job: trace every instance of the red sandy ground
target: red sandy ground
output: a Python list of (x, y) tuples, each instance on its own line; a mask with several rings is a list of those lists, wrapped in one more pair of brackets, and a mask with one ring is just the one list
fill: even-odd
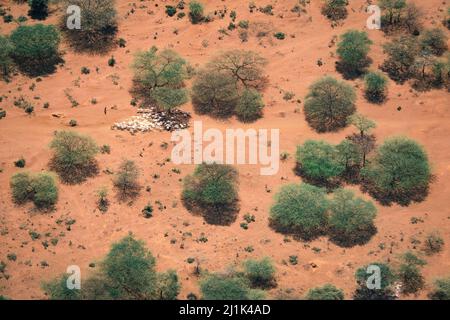
[[(296, 98), (303, 100), (311, 83), (326, 74), (341, 77), (335, 70), (334, 47), (327, 47), (332, 38), (351, 28), (365, 30), (367, 15), (364, 11), (365, 1), (351, 1), (348, 17), (340, 27), (332, 28), (329, 21), (320, 14), (320, 1), (311, 1), (307, 15), (300, 17), (290, 11), (296, 1), (273, 1), (275, 16), (268, 16), (258, 12), (250, 15), (247, 1), (207, 1), (207, 12), (226, 7), (237, 11), (238, 19), (273, 23), (274, 31), (283, 31), (289, 36), (283, 41), (273, 39), (262, 44), (252, 35), (247, 43), (240, 42), (236, 31), (220, 40), (218, 30), (228, 26), (229, 18), (202, 25), (193, 25), (186, 19), (166, 18), (163, 7), (173, 1), (136, 1), (137, 6), (147, 6), (126, 17), (132, 1), (118, 1), (120, 27), (119, 36), (126, 39), (128, 45), (103, 56), (77, 55), (63, 43), (65, 65), (37, 84), (33, 92), (28, 88), (35, 80), (16, 75), (11, 83), (0, 82), (0, 94), (8, 96), (1, 104), (8, 116), (0, 121), (0, 227), (0, 259), (7, 263), (6, 273), (11, 277), (0, 280), (0, 294), (16, 299), (45, 299), (40, 283), (63, 273), (68, 265), (80, 265), (83, 276), (93, 271), (88, 265), (101, 260), (114, 242), (131, 232), (144, 241), (156, 257), (158, 270), (173, 268), (179, 273), (182, 286), (180, 296), (183, 300), (190, 291), (198, 294), (198, 279), (192, 275), (193, 265), (186, 263), (187, 257), (197, 257), (205, 270), (220, 271), (247, 258), (271, 257), (276, 264), (278, 288), (271, 290), (271, 297), (289, 289), (293, 297), (302, 297), (310, 287), (331, 283), (345, 290), (346, 298), (350, 298), (355, 287), (354, 274), (356, 268), (370, 262), (393, 260), (401, 253), (413, 247), (412, 238), (422, 240), (427, 232), (439, 230), (446, 243), (443, 252), (426, 258), (428, 264), (422, 269), (428, 286), (418, 297), (410, 296), (404, 299), (425, 298), (434, 278), (450, 275), (449, 183), (450, 179), (450, 118), (449, 94), (443, 90), (418, 93), (411, 90), (410, 85), (389, 84), (389, 100), (380, 106), (367, 103), (362, 95), (362, 80), (350, 82), (358, 91), (357, 111), (378, 122), (375, 132), (379, 142), (392, 135), (406, 135), (423, 144), (431, 160), (436, 180), (427, 199), (423, 202), (406, 207), (377, 205), (378, 211), (376, 222), (378, 232), (367, 245), (344, 249), (332, 244), (324, 237), (308, 244), (297, 241), (284, 242), (284, 236), (271, 230), (268, 225), (268, 214), (273, 195), (282, 185), (301, 181), (293, 172), (295, 147), (307, 139), (322, 139), (337, 143), (353, 130), (348, 128), (337, 133), (317, 134), (305, 122), (301, 104), (282, 100), (283, 90), (296, 92)], [(135, 114), (135, 108), (130, 106), (131, 64), (134, 52), (154, 46), (173, 48), (195, 66), (201, 66), (220, 50), (233, 49), (248, 49), (256, 51), (268, 59), (269, 88), (263, 93), (266, 106), (263, 119), (249, 126), (234, 120), (219, 122), (205, 116), (194, 115), (193, 119), (203, 121), (204, 128), (281, 128), (281, 150), (292, 154), (289, 160), (281, 163), (279, 173), (273, 176), (260, 176), (258, 166), (239, 166), (241, 210), (235, 223), (227, 227), (206, 225), (201, 217), (192, 216), (180, 202), (181, 178), (193, 171), (194, 165), (180, 165), (181, 174), (172, 173), (173, 164), (163, 162), (170, 156), (171, 146), (165, 151), (160, 147), (161, 143), (170, 141), (170, 132), (155, 132), (134, 135), (109, 129), (112, 124)], [(51, 154), (48, 146), (55, 130), (67, 130), (69, 119), (76, 119), (79, 125), (74, 130), (91, 135), (100, 144), (110, 144), (112, 151), (110, 155), (98, 155), (101, 174), (79, 185), (71, 186), (60, 184), (60, 197), (55, 211), (45, 214), (34, 212), (31, 205), (16, 206), (12, 203), (9, 185), (11, 175), (23, 169), (15, 168), (13, 162), (22, 156), (27, 160), (26, 170), (37, 171), (46, 170)], [(102, 172), (107, 169), (115, 170), (125, 157), (136, 161), (142, 170), (141, 180), (142, 186), (151, 186), (151, 193), (144, 191), (132, 205), (118, 203), (115, 199), (110, 176)], [(439, 25), (448, 4), (443, 0), (414, 1), (424, 10), (426, 26)], [(374, 70), (384, 59), (381, 45), (388, 40), (381, 31), (369, 30), (368, 34), (374, 43), (370, 54)], [(96, 208), (96, 190), (103, 185), (109, 186), (112, 204), (108, 213), (102, 214)], [(31, 117), (12, 105), (14, 98), (23, 95), (36, 104), (35, 114)], [(151, 220), (141, 217), (141, 209), (149, 202), (161, 201), (168, 208), (162, 211), (156, 210)], [(26, 15), (28, 6), (2, 0), (3, 5), (12, 6), (13, 16)], [(239, 226), (246, 212), (255, 214), (256, 220), (246, 231)], [(58, 235), (62, 230), (65, 234), (56, 246), (42, 247), (41, 241)], [(77, 220), (69, 232), (55, 221), (70, 218)], [(67, 87), (80, 105), (73, 109), (64, 93)], [(8, 34), (16, 25), (0, 22), (1, 34)], [(28, 233), (30, 229), (42, 233), (42, 239), (33, 242)], [(299, 265), (285, 264), (290, 255), (298, 255)], [(56, 23), (59, 13), (56, 9), (44, 23)], [(112, 69), (106, 63), (112, 53), (118, 63)], [(80, 75), (82, 65), (91, 69), (90, 75)], [(195, 242), (202, 232), (208, 239), (207, 243)], [(424, 223), (410, 224), (411, 217), (423, 218)], [(6, 260), (7, 253), (18, 254), (15, 262)], [(112, 84), (111, 75), (119, 75), (118, 85)], [(65, 118), (54, 118), (51, 113), (63, 113)], [(248, 253), (243, 249), (252, 245), (255, 251)], [(189, 102), (182, 109), (193, 112)], [(49, 267), (40, 266), (40, 261), (48, 261)], [(325, 63), (321, 68), (316, 64), (319, 58)], [(192, 233), (191, 237), (181, 238), (184, 232)], [(95, 97), (99, 104), (91, 105), (90, 100)], [(49, 109), (42, 108), (43, 103), (49, 101)], [(74, 86), (74, 81), (79, 78), (80, 87)], [(321, 248), (320, 254), (313, 251), (314, 247)], [(105, 106), (109, 109), (107, 115), (102, 114)], [(210, 44), (206, 47), (202, 45), (204, 39)], [(313, 262), (317, 268), (307, 268)], [(271, 1), (262, 1), (261, 6)]]

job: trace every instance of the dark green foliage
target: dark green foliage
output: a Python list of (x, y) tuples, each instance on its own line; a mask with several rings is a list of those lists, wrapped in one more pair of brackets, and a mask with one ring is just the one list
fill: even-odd
[(186, 61), (179, 56), (176, 52), (166, 49), (158, 53), (157, 47), (152, 47), (149, 51), (139, 52), (136, 54), (133, 66), (134, 73), (132, 95), (137, 99), (141, 100), (145, 106), (152, 106), (156, 107), (160, 110), (165, 110), (169, 111), (186, 103), (188, 99), (187, 92), (184, 86), (184, 82), (187, 78), (186, 65)]
[(98, 170), (98, 166), (94, 156), (98, 153), (98, 147), (91, 137), (83, 135), (70, 131), (61, 131), (56, 133), (56, 134), (50, 145), (54, 152), (54, 155), (51, 161), (51, 168), (56, 171), (64, 182), (72, 184), (79, 183), (96, 174)]
[(48, 4), (49, 0), (28, 0), (28, 5), (30, 6), (30, 10), (28, 11), (28, 15), (34, 19), (43, 20), (48, 17)]
[(260, 93), (254, 89), (245, 89), (242, 93), (238, 101), (235, 111), (237, 117), (240, 121), (245, 122), (253, 122), (262, 117), (262, 110), (265, 106)]
[(142, 211), (143, 216), (146, 218), (151, 218), (153, 215), (153, 206), (152, 208), (151, 204), (147, 204)]
[(14, 50), (14, 47), (12, 43), (8, 37), (1, 35), (0, 36), (0, 75), (5, 81), (9, 81), (9, 76), (13, 68), (13, 60), (12, 58)]
[(302, 146), (298, 146), (296, 154), (297, 166), (297, 172), (308, 180), (308, 182), (319, 185), (331, 185), (337, 177), (342, 174), (345, 168), (341, 161), (339, 161), (338, 152), (334, 146), (324, 141), (307, 140)]
[(232, 166), (217, 164), (202, 164), (197, 166), (193, 174), (185, 178), (182, 196), (183, 204), (192, 212), (201, 214), (208, 223), (215, 224), (227, 225), (231, 223), (236, 219), (236, 215), (238, 211), (238, 202), (237, 181), (238, 175), (236, 170)]
[(307, 122), (318, 132), (335, 131), (346, 126), (348, 117), (352, 115), (356, 109), (355, 107), (356, 95), (353, 88), (345, 83), (337, 80), (331, 77), (326, 76), (316, 82), (310, 87), (310, 91), (306, 98), (304, 109)]
[(422, 260), (409, 251), (402, 256), (402, 263), (399, 268), (398, 273), (398, 278), (402, 284), (402, 293), (407, 295), (411, 294), (415, 294), (424, 288), (425, 282), (423, 275), (421, 274), (420, 267), (425, 266), (426, 262)]
[(419, 46), (416, 39), (410, 36), (400, 36), (400, 37), (384, 45), (384, 51), (388, 57), (383, 63), (381, 67), (382, 70), (388, 73), (389, 77), (398, 83), (402, 83), (411, 77), (413, 73), (413, 67), (419, 52)]
[(267, 257), (260, 260), (255, 260), (249, 259), (244, 262), (244, 272), (245, 276), (251, 283), (252, 287), (263, 288), (268, 288), (276, 286), (275, 277), (275, 268), (271, 260)]
[(346, 7), (349, 1), (345, 0), (326, 0), (322, 8), (322, 14), (332, 21), (336, 21), (345, 19), (347, 17), (348, 13)]
[(377, 211), (372, 202), (363, 200), (364, 199), (355, 196), (353, 191), (342, 189), (338, 189), (333, 195), (333, 197), (330, 202), (330, 208), (329, 229), (331, 240), (341, 246), (350, 247), (367, 243), (376, 232), (376, 228), (374, 225), (374, 221)]
[(239, 100), (238, 91), (235, 85), (235, 81), (231, 76), (217, 72), (204, 70), (199, 72), (194, 82), (192, 89), (192, 103), (196, 112), (200, 114), (208, 114), (214, 117), (221, 118), (228, 118), (234, 113), (237, 103)]
[[(118, 29), (117, 18), (117, 12), (115, 8), (115, 0), (64, 0), (62, 9), (65, 14), (61, 17), (60, 27), (71, 45), (75, 50), (83, 52), (92, 52), (103, 53), (111, 49), (115, 43), (114, 39)], [(75, 5), (81, 8), (81, 29), (69, 29), (66, 21), (71, 20), (70, 15), (66, 12), (69, 5)]]
[(281, 32), (276, 32), (274, 35), (274, 37), (278, 39), (279, 40), (284, 40), (286, 36), (285, 33)]
[(364, 77), (365, 85), (365, 96), (368, 101), (375, 103), (382, 103), (386, 99), (387, 83), (387, 78), (383, 74), (376, 72), (370, 72)]
[(57, 201), (58, 197), (58, 191), (55, 178), (51, 173), (46, 172), (42, 172), (32, 175), (26, 172), (22, 173), (17, 173), (11, 177), (10, 185), (14, 202), (21, 204), (25, 203), (27, 201), (31, 201), (35, 204), (36, 208), (43, 210), (52, 208)]
[(207, 300), (249, 300), (249, 291), (248, 286), (244, 279), (238, 277), (215, 274), (207, 275), (203, 280), (200, 281), (200, 288), (202, 295), (202, 299)]
[(447, 39), (448, 39), (446, 35), (443, 30), (438, 28), (428, 29), (423, 32), (420, 37), (420, 42), (423, 50), (427, 51), (435, 55), (440, 56), (448, 50)]
[(413, 202), (419, 202), (424, 200), (428, 193), (429, 185), (432, 178), (430, 166), (428, 162), (428, 158), (422, 147), (414, 141), (404, 137), (395, 137), (387, 140), (379, 147), (375, 156), (365, 168), (361, 172), (363, 179), (364, 189), (382, 203), (388, 205), (395, 202), (405, 206)]
[(429, 295), (430, 299), (435, 300), (450, 300), (450, 278), (444, 278), (440, 279), (437, 279), (434, 284), (434, 287), (432, 291)]
[(81, 300), (81, 291), (76, 289), (69, 289), (67, 285), (67, 281), (69, 276), (68, 274), (64, 274), (64, 275), (60, 277), (45, 283), (43, 283), (42, 287), (46, 294), (50, 300)]
[(200, 2), (196, 1), (191, 1), (189, 4), (189, 17), (192, 23), (195, 24), (202, 22), (204, 19), (204, 8), (202, 4)]
[(342, 72), (345, 77), (351, 79), (357, 77), (365, 72), (365, 68), (370, 64), (370, 60), (367, 56), (372, 42), (368, 37), (367, 33), (354, 30), (349, 30), (341, 36), (341, 40), (338, 44), (337, 51), (340, 60), (337, 65), (338, 71)]
[(26, 160), (22, 157), (21, 158), (14, 162), (14, 164), (15, 166), (20, 168), (24, 168), (26, 164)]
[(61, 62), (58, 50), (60, 39), (57, 29), (52, 25), (47, 25), (37, 24), (32, 26), (20, 26), (12, 32), (10, 38), (14, 46), (13, 58), (21, 71), (32, 76), (44, 75), (55, 71), (57, 63)]
[(119, 167), (119, 169), (115, 175), (113, 183), (117, 189), (118, 193), (118, 198), (122, 201), (135, 198), (139, 193), (141, 187), (138, 181), (139, 174), (139, 170), (134, 161), (130, 160), (123, 160)]
[(157, 274), (157, 289), (156, 287), (157, 295), (157, 299), (162, 300), (176, 300), (180, 290), (180, 285), (178, 281), (178, 276), (175, 270), (169, 270), (166, 272)]
[(379, 0), (378, 4), (382, 10), (381, 25), (382, 30), (386, 33), (392, 33), (400, 31), (405, 31), (411, 34), (416, 35), (420, 34), (421, 24), (420, 19), (422, 15), (421, 11), (418, 9), (414, 3), (409, 3), (405, 0)]
[(168, 16), (171, 17), (175, 15), (177, 11), (176, 7), (170, 5), (166, 5), (166, 9), (165, 11)]
[(343, 291), (330, 284), (323, 285), (325, 286), (310, 289), (306, 297), (307, 300), (344, 300), (344, 295)]
[(326, 192), (324, 189), (303, 183), (299, 185), (294, 184), (283, 186), (275, 197), (275, 204), (271, 207), (270, 216), (272, 226), (279, 231), (284, 233), (293, 234), (303, 239), (308, 240), (315, 238), (325, 232), (327, 227), (327, 211), (329, 203), (326, 197)]
[(348, 139), (345, 139), (335, 147), (337, 154), (337, 159), (340, 164), (344, 167), (344, 171), (342, 172), (341, 177), (350, 182), (357, 182), (359, 175), (359, 171), (361, 167), (362, 163), (362, 155), (359, 146), (355, 144), (355, 143)]

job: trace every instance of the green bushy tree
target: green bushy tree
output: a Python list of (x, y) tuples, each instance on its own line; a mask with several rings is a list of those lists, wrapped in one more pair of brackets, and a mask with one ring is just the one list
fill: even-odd
[(427, 263), (410, 252), (406, 252), (401, 258), (402, 262), (399, 267), (397, 277), (401, 281), (402, 285), (401, 289), (403, 294), (407, 295), (411, 294), (415, 294), (424, 288), (425, 284), (425, 281), (420, 269), (422, 267)]
[(327, 76), (314, 83), (311, 87), (305, 101), (304, 111), (307, 122), (318, 132), (334, 131), (346, 126), (348, 117), (352, 115), (356, 109), (355, 107), (356, 95), (353, 88), (345, 83), (328, 76)]
[(138, 99), (142, 101), (145, 106), (153, 106), (160, 110), (170, 111), (184, 104), (188, 101), (187, 91), (184, 87), (184, 82), (187, 78), (186, 67), (186, 61), (172, 50), (166, 49), (159, 52), (156, 47), (152, 47), (149, 51), (142, 52), (138, 52), (135, 57), (133, 65), (134, 74), (132, 94)]
[(95, 156), (98, 152), (98, 147), (94, 140), (88, 136), (82, 135), (72, 131), (61, 131), (56, 133), (54, 138), (51, 143), (50, 146), (54, 153), (51, 163), (52, 169), (56, 171), (64, 182), (72, 184), (79, 183), (96, 174), (98, 170), (97, 160), (95, 160)]
[(297, 168), (300, 174), (315, 184), (321, 185), (330, 183), (334, 179), (341, 175), (345, 169), (344, 165), (339, 161), (338, 152), (334, 146), (324, 141), (307, 140), (303, 145), (297, 147), (296, 157), (297, 163)]
[(361, 245), (367, 243), (376, 232), (376, 228), (374, 224), (374, 220), (376, 216), (377, 211), (372, 202), (364, 200), (361, 198), (355, 196), (352, 190), (339, 189), (333, 193), (333, 197), (330, 201), (330, 213), (329, 224), (331, 239), (340, 245), (350, 247), (356, 245)]
[(189, 210), (195, 213), (200, 213), (208, 223), (215, 224), (229, 224), (235, 220), (238, 209), (238, 201), (239, 201), (237, 189), (238, 175), (237, 171), (231, 166), (218, 164), (207, 164), (205, 163), (197, 166), (193, 174), (186, 177), (184, 181), (182, 196), (183, 203)]
[(327, 17), (329, 19), (333, 21), (335, 21), (342, 20), (346, 18), (348, 14), (346, 7), (348, 5), (348, 1), (346, 0), (326, 0), (321, 10), (323, 15)]
[(427, 155), (422, 147), (414, 141), (404, 137), (394, 137), (387, 140), (378, 149), (375, 156), (370, 162), (361, 172), (365, 189), (371, 193), (376, 199), (385, 204), (396, 202), (402, 205), (407, 205), (413, 202), (418, 202), (423, 201), (427, 194), (432, 177)]
[(10, 39), (14, 46), (13, 58), (21, 71), (32, 76), (42, 75), (54, 72), (56, 68), (56, 64), (60, 62), (61, 60), (58, 50), (60, 39), (57, 29), (52, 25), (37, 24), (32, 26), (20, 26), (12, 32)]
[[(118, 30), (117, 16), (117, 12), (115, 8), (115, 0), (63, 0), (63, 6), (64, 14), (61, 19), (60, 23), (60, 27), (71, 45), (75, 50), (83, 52), (95, 52), (100, 53), (108, 51), (113, 47), (115, 36)], [(71, 16), (73, 12), (66, 13), (69, 6), (78, 6), (81, 11), (81, 29), (71, 29), (67, 27), (67, 22), (72, 20)]]
[(437, 56), (443, 55), (448, 49), (447, 42), (448, 38), (441, 28), (434, 28), (432, 29), (428, 29), (423, 32), (420, 37), (420, 43), (423, 50), (427, 51)]
[(42, 172), (35, 174), (31, 174), (27, 172), (22, 172), (11, 176), (10, 185), (14, 202), (22, 204), (28, 201), (32, 201), (38, 209), (47, 209), (51, 208), (56, 204), (58, 197), (58, 189), (56, 184), (56, 180), (53, 174), (46, 172)]
[(337, 51), (340, 60), (337, 66), (338, 71), (342, 72), (347, 78), (353, 78), (358, 76), (364, 72), (366, 67), (370, 64), (370, 60), (367, 55), (370, 49), (372, 42), (368, 37), (367, 33), (354, 30), (349, 30), (341, 36), (341, 40), (338, 44)]
[(306, 296), (307, 301), (308, 300), (344, 300), (344, 294), (343, 290), (339, 289), (334, 286), (330, 284), (325, 284), (324, 286), (311, 289), (309, 291)]
[(214, 71), (205, 70), (199, 72), (193, 84), (191, 97), (193, 106), (195, 111), (200, 114), (207, 114), (219, 118), (227, 118), (233, 115), (239, 100), (239, 94), (234, 80), (231, 76)]
[(180, 286), (177, 273), (173, 270), (168, 270), (167, 272), (159, 273), (157, 276), (157, 287), (156, 285), (157, 296), (161, 300), (176, 300), (177, 297), (180, 291)]
[(413, 67), (419, 52), (419, 46), (416, 39), (410, 36), (400, 36), (399, 38), (387, 43), (383, 46), (384, 50), (388, 57), (383, 63), (381, 67), (382, 70), (388, 73), (389, 77), (393, 80), (399, 83), (403, 83), (413, 75)]
[(264, 103), (261, 96), (259, 92), (254, 89), (245, 89), (242, 93), (237, 103), (235, 111), (237, 117), (240, 121), (245, 122), (252, 122), (262, 117), (262, 110), (264, 107)]
[(193, 24), (197, 24), (203, 21), (204, 19), (204, 8), (203, 4), (197, 1), (191, 1), (189, 4), (189, 17), (191, 21)]
[(202, 294), (202, 299), (207, 300), (249, 300), (249, 289), (247, 284), (244, 279), (238, 277), (216, 274), (212, 274), (207, 276), (200, 281), (200, 290)]
[(275, 203), (271, 206), (270, 217), (272, 225), (279, 231), (286, 233), (293, 234), (303, 239), (308, 240), (315, 238), (325, 232), (328, 222), (327, 211), (329, 206), (329, 202), (326, 197), (326, 192), (324, 189), (303, 183), (299, 185), (294, 184), (283, 186), (275, 196)]

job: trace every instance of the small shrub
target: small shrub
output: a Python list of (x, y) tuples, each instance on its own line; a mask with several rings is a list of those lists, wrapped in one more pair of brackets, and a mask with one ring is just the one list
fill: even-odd
[(375, 103), (382, 103), (386, 98), (387, 78), (383, 74), (376, 72), (371, 72), (366, 75), (364, 79), (365, 83), (365, 96), (368, 101)]
[(28, 3), (30, 7), (30, 10), (28, 11), (28, 15), (34, 19), (43, 20), (48, 16), (48, 4), (49, 0), (28, 0)]
[(138, 195), (141, 188), (140, 184), (138, 183), (139, 171), (134, 161), (128, 160), (124, 160), (119, 167), (119, 169), (115, 176), (114, 181), (114, 185), (118, 191), (118, 196), (120, 200), (126, 200), (130, 198), (134, 198)]
[(248, 29), (249, 27), (249, 21), (247, 20), (242, 20), (238, 22), (238, 26), (243, 29)]
[(299, 185), (293, 184), (282, 187), (275, 197), (275, 204), (271, 207), (270, 216), (272, 226), (280, 232), (293, 234), (303, 239), (308, 240), (315, 238), (325, 232), (328, 223), (327, 214), (329, 203), (326, 197), (326, 192), (324, 189), (303, 183)]
[(261, 96), (257, 90), (253, 89), (245, 89), (242, 93), (238, 101), (235, 112), (238, 119), (243, 122), (253, 122), (262, 117), (262, 110), (264, 107), (264, 103)]
[(116, 62), (116, 61), (114, 57), (115, 56), (111, 56), (108, 61), (108, 66), (113, 67), (114, 67), (114, 66)]
[(83, 74), (87, 74), (86, 75), (90, 73), (90, 69), (86, 67), (82, 67), (81, 69), (81, 73)]
[(275, 38), (279, 40), (284, 40), (286, 36), (285, 33), (281, 32), (276, 32), (274, 35)]
[(197, 1), (191, 1), (189, 4), (189, 17), (190, 19), (193, 24), (197, 24), (203, 21), (204, 19), (204, 9), (203, 4)]
[(343, 291), (330, 284), (326, 284), (326, 285), (312, 289), (311, 288), (306, 296), (307, 301), (308, 300), (344, 300), (344, 295)]
[(103, 154), (110, 154), (111, 150), (111, 147), (108, 145), (102, 145), (100, 148), (100, 152)]
[(244, 263), (244, 273), (246, 277), (251, 283), (252, 287), (263, 288), (268, 288), (272, 287), (276, 285), (275, 280), (275, 268), (272, 262), (269, 258), (264, 258), (260, 260), (246, 260)]
[(202, 298), (205, 300), (248, 300), (249, 290), (244, 280), (238, 277), (229, 276), (212, 274), (207, 276), (200, 281), (200, 290), (202, 294)]
[(69, 126), (73, 127), (77, 126), (78, 123), (77, 122), (75, 119), (71, 119), (69, 122)]
[(432, 255), (436, 253), (438, 253), (442, 251), (444, 245), (444, 241), (440, 234), (436, 232), (434, 232), (427, 235), (425, 240), (424, 243), (424, 250), (427, 255)]
[(442, 30), (438, 28), (426, 30), (420, 35), (420, 42), (422, 49), (427, 51), (437, 56), (440, 56), (445, 53), (448, 49), (447, 40), (448, 38)]
[(335, 21), (342, 20), (346, 18), (348, 14), (346, 7), (348, 3), (347, 0), (326, 0), (324, 5), (323, 6), (321, 11), (324, 16), (333, 21)]
[(22, 157), (21, 158), (14, 162), (14, 165), (19, 168), (24, 168), (26, 164), (26, 160)]
[(388, 73), (389, 77), (393, 80), (399, 83), (403, 83), (413, 75), (413, 68), (416, 58), (419, 53), (419, 46), (416, 39), (410, 36), (400, 36), (400, 37), (388, 43), (383, 46), (384, 50), (388, 57), (383, 63), (381, 67), (382, 70)]
[(93, 139), (88, 136), (81, 135), (75, 132), (67, 131), (61, 131), (56, 133), (56, 134), (49, 147), (54, 150), (54, 154), (51, 163), (51, 168), (55, 170), (64, 182), (72, 184), (82, 182), (88, 177), (95, 175), (98, 171), (98, 167), (94, 156), (98, 153), (98, 148)]
[(165, 12), (169, 17), (173, 17), (176, 13), (177, 12), (177, 8), (173, 6), (169, 5), (166, 5), (166, 9)]
[(419, 268), (425, 265), (427, 263), (410, 252), (406, 252), (402, 257), (402, 263), (399, 268), (398, 273), (398, 277), (402, 284), (402, 293), (407, 295), (416, 293), (423, 289), (425, 285), (424, 277), (423, 277)]
[(238, 209), (237, 176), (237, 171), (232, 167), (227, 165), (211, 164), (202, 164), (197, 166), (193, 174), (185, 178), (182, 195), (183, 202), (187, 209), (195, 213), (200, 213), (208, 223), (225, 225), (229, 224), (235, 220)]
[(97, 192), (98, 199), (97, 201), (97, 205), (98, 209), (102, 212), (106, 212), (108, 210), (109, 206), (108, 193), (108, 189), (105, 187), (101, 187)]
[(17, 173), (11, 177), (10, 185), (12, 192), (14, 202), (21, 204), (25, 203), (27, 201), (32, 201), (38, 209), (48, 209), (54, 206), (58, 198), (58, 191), (54, 177), (51, 173), (43, 172), (33, 175), (26, 173)]
[(352, 115), (356, 109), (355, 107), (356, 95), (353, 88), (345, 83), (328, 76), (317, 81), (310, 87), (310, 91), (306, 98), (304, 108), (306, 120), (316, 131), (321, 132), (334, 131), (346, 126), (348, 122), (348, 117)]
[(432, 291), (433, 292), (430, 292), (429, 296), (431, 300), (450, 300), (450, 278), (443, 278), (441, 279), (437, 279), (434, 283), (434, 287)]
[(153, 206), (152, 208), (151, 204), (147, 204), (142, 211), (142, 213), (145, 219), (146, 217), (147, 219), (152, 217), (153, 215)]

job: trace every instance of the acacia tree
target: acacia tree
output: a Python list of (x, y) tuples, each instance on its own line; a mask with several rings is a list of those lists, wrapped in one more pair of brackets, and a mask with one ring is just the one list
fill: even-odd
[(159, 53), (157, 47), (152, 47), (149, 51), (137, 53), (132, 67), (134, 71), (133, 86), (131, 91), (134, 97), (142, 101), (144, 106), (153, 106), (160, 110), (165, 110), (170, 111), (186, 103), (188, 99), (187, 91), (184, 87), (184, 80), (187, 79), (186, 68), (186, 61), (175, 52), (169, 49), (165, 49)]
[(207, 69), (216, 71), (231, 76), (235, 81), (237, 86), (242, 86), (246, 88), (253, 88), (259, 90), (263, 89), (267, 83), (267, 78), (264, 72), (264, 68), (267, 64), (267, 60), (254, 51), (238, 50), (231, 50), (222, 53), (215, 57), (212, 61), (207, 64)]
[(421, 24), (420, 19), (422, 15), (421, 11), (418, 9), (414, 3), (409, 3), (405, 0), (379, 0), (378, 3), (382, 11), (381, 24), (383, 32), (389, 33), (394, 32), (400, 30), (405, 30), (410, 33), (416, 35), (420, 32)]
[(339, 160), (336, 148), (324, 141), (307, 140), (302, 146), (298, 146), (296, 154), (297, 166), (297, 170), (301, 175), (308, 179), (309, 182), (320, 185), (333, 183), (334, 181), (345, 169), (344, 165)]
[(355, 197), (354, 193), (351, 190), (339, 189), (333, 194), (333, 197), (330, 202), (330, 210), (331, 214), (329, 220), (331, 240), (342, 246), (350, 247), (356, 245), (361, 245), (367, 243), (376, 232), (376, 228), (373, 222), (377, 211), (372, 202), (363, 200), (362, 198)]
[(342, 20), (346, 18), (348, 14), (346, 7), (349, 1), (345, 0), (326, 0), (321, 10), (323, 15), (327, 17), (329, 19), (333, 21), (335, 21)]
[(362, 158), (359, 146), (352, 141), (348, 139), (344, 139), (343, 141), (336, 146), (337, 158), (339, 162), (345, 169), (341, 176), (349, 181), (354, 181), (357, 176), (359, 175), (359, 171), (361, 167)]
[(229, 118), (234, 112), (239, 100), (239, 94), (233, 78), (229, 75), (214, 71), (204, 70), (199, 72), (193, 83), (191, 97), (193, 106), (195, 111), (200, 114), (208, 114), (214, 117), (221, 118)]
[(120, 165), (118, 172), (116, 174), (113, 182), (118, 191), (118, 198), (121, 200), (133, 199), (138, 195), (141, 188), (138, 181), (139, 174), (139, 170), (137, 166), (134, 161), (130, 160), (124, 160)]
[[(117, 12), (115, 8), (115, 0), (64, 0), (64, 14), (61, 19), (60, 24), (61, 31), (65, 34), (70, 44), (75, 50), (91, 52), (104, 52), (109, 50), (113, 46), (116, 33), (118, 29), (117, 18)], [(72, 11), (67, 12), (68, 7), (73, 5), (78, 6), (81, 11), (81, 29), (68, 28), (67, 22), (71, 20)]]
[(434, 283), (434, 287), (432, 291), (429, 295), (430, 299), (435, 300), (450, 300), (450, 277), (446, 277), (448, 278), (443, 278), (437, 279)]
[(95, 175), (98, 171), (98, 165), (95, 156), (98, 152), (98, 146), (91, 137), (79, 134), (72, 131), (61, 131), (56, 133), (54, 138), (50, 144), (50, 148), (55, 152), (50, 163), (51, 168), (58, 173), (63, 182), (72, 184), (82, 182), (88, 177)]
[(419, 51), (417, 40), (410, 36), (400, 36), (400, 37), (384, 45), (384, 52), (389, 56), (383, 63), (381, 67), (383, 71), (387, 72), (390, 78), (397, 82), (402, 83), (411, 77), (412, 73), (412, 69)]
[(366, 165), (366, 159), (369, 154), (375, 147), (376, 137), (369, 132), (377, 126), (375, 122), (360, 114), (355, 114), (348, 118), (350, 124), (351, 124), (359, 130), (359, 134), (352, 134), (346, 138), (356, 145), (359, 149), (359, 151), (362, 162), (360, 166), (363, 167)]
[(275, 196), (275, 204), (271, 207), (270, 216), (272, 226), (279, 231), (285, 233), (293, 234), (305, 240), (310, 240), (315, 238), (324, 233), (328, 225), (327, 212), (329, 203), (326, 197), (326, 191), (324, 189), (303, 183), (299, 185), (295, 184), (283, 186)]
[(50, 299), (63, 300), (70, 299), (97, 300), (159, 300), (157, 299), (171, 300), (177, 297), (179, 290), (178, 276), (171, 270), (161, 273), (157, 273), (155, 269), (155, 259), (151, 252), (146, 248), (144, 242), (138, 240), (131, 234), (130, 234), (111, 246), (110, 251), (100, 265), (99, 271), (84, 281), (81, 290), (67, 290), (67, 275), (44, 284), (43, 288), (48, 295)]
[(249, 289), (247, 284), (244, 279), (238, 277), (216, 274), (206, 275), (206, 277), (200, 281), (200, 290), (202, 294), (202, 298), (205, 300), (249, 300)]
[(434, 28), (432, 29), (428, 29), (423, 32), (420, 37), (420, 42), (423, 50), (428, 51), (437, 56), (440, 56), (445, 53), (448, 49), (447, 40), (448, 38), (441, 28)]
[(307, 122), (318, 132), (334, 131), (346, 126), (348, 117), (354, 113), (356, 109), (355, 107), (356, 95), (353, 88), (345, 83), (328, 76), (326, 76), (311, 85), (309, 93), (306, 98), (304, 107), (305, 115)]
[(185, 177), (182, 195), (183, 202), (187, 209), (195, 213), (199, 213), (205, 218), (206, 222), (213, 224), (227, 225), (233, 222), (236, 218), (237, 213), (239, 209), (238, 204), (239, 199), (237, 189), (238, 176), (237, 172), (232, 166), (217, 164), (207, 164), (205, 163), (197, 166), (193, 174)]
[(401, 205), (407, 205), (413, 202), (418, 202), (423, 201), (427, 194), (432, 177), (427, 155), (422, 147), (414, 141), (404, 137), (394, 137), (387, 140), (378, 149), (375, 156), (361, 172), (362, 177), (365, 190), (369, 191), (375, 198), (384, 204), (390, 204), (395, 201)]
[(252, 287), (263, 288), (268, 288), (276, 286), (275, 277), (275, 273), (276, 271), (272, 261), (267, 257), (260, 260), (255, 260), (251, 259), (244, 261), (244, 272), (245, 276), (251, 283)]
[(346, 78), (353, 78), (358, 76), (364, 72), (366, 67), (370, 64), (370, 60), (367, 55), (369, 51), (372, 41), (368, 37), (367, 33), (354, 30), (349, 30), (341, 36), (341, 40), (338, 44), (337, 51), (340, 60), (337, 66), (338, 71), (342, 72)]

